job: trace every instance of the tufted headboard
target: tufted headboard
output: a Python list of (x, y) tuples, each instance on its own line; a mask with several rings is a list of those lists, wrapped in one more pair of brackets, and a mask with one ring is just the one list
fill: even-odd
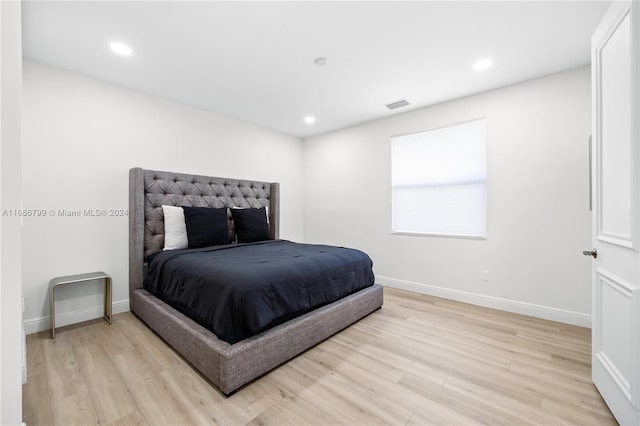
[[(257, 208), (268, 207), (270, 235), (273, 240), (279, 237), (279, 183), (273, 183), (203, 176), (132, 168), (129, 174), (129, 274), (130, 301), (132, 291), (143, 286), (144, 259), (149, 255), (162, 250), (164, 246), (164, 221), (162, 205), (186, 206), (220, 208), (229, 207)], [(231, 239), (234, 232), (230, 215), (229, 214)]]

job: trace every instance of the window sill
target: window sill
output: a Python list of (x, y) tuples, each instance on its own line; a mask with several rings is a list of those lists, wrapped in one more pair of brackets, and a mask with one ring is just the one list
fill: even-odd
[(488, 240), (487, 236), (462, 235), (450, 234), (426, 233), (410, 232), (406, 232), (392, 231), (391, 235), (417, 236), (422, 237), (431, 237), (454, 238), (465, 239), (480, 240)]

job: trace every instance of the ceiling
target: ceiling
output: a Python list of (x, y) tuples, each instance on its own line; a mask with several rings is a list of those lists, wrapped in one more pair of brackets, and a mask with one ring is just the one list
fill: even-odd
[[(590, 36), (610, 2), (591, 1), (493, 2), (337, 2), (227, 2), (141, 1), (95, 2), (23, 1), (23, 51), (25, 57), (252, 123), (303, 138), (580, 66), (590, 63)], [(130, 57), (119, 57), (108, 48), (112, 41), (124, 42), (134, 50)], [(475, 71), (472, 64), (486, 56), (493, 59), (493, 66), (485, 71)], [(411, 105), (391, 112), (384, 105), (402, 99), (406, 99)], [(327, 66), (314, 65), (316, 57), (328, 57)], [(302, 119), (309, 114), (317, 117), (315, 124), (306, 124)]]

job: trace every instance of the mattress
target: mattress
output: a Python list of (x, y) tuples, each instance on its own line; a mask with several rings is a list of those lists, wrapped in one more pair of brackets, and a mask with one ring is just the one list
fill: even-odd
[(294, 243), (286, 240), (270, 240), (252, 243), (232, 244), (195, 249), (163, 251), (154, 256), (149, 262), (144, 287), (152, 294), (212, 332), (220, 339), (232, 344), (372, 285), (374, 281), (371, 258), (360, 250), (323, 245)]

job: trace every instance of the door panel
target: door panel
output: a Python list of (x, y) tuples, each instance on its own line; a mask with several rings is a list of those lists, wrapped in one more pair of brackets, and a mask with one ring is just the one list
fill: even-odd
[(600, 69), (598, 81), (597, 111), (601, 125), (599, 129), (599, 140), (609, 142), (598, 144), (597, 154), (598, 162), (596, 170), (600, 172), (600, 201), (597, 205), (598, 209), (598, 239), (625, 246), (632, 246), (632, 190), (631, 161), (632, 157), (630, 115), (630, 33), (630, 14), (626, 13), (615, 28), (605, 36), (598, 51), (598, 64)]
[(599, 322), (594, 329), (608, 332), (597, 335), (593, 342), (593, 350), (598, 360), (612, 377), (630, 402), (635, 406), (634, 390), (631, 385), (634, 381), (634, 374), (633, 361), (636, 357), (632, 342), (634, 333), (633, 323), (628, 319), (632, 317), (634, 297), (637, 289), (632, 284), (601, 269), (597, 269), (596, 274), (597, 310), (602, 314), (595, 316)]

